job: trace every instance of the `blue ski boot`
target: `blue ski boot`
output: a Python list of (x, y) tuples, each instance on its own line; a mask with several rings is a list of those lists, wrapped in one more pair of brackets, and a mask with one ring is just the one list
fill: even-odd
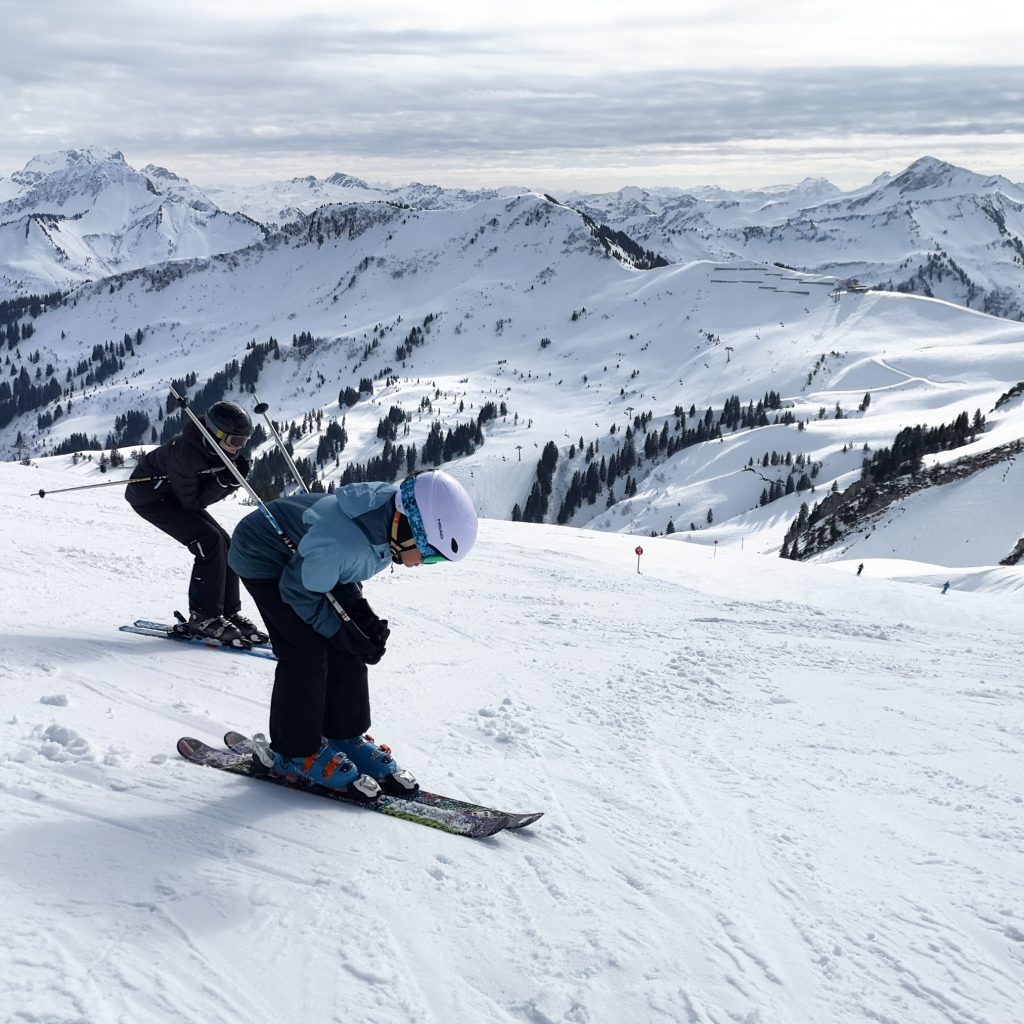
[(419, 789), (419, 785), (410, 771), (399, 767), (393, 757), (389, 746), (375, 743), (372, 736), (362, 735), (356, 737), (341, 739), (331, 739), (327, 741), (333, 749), (347, 756), (354, 763), (358, 770), (376, 781), (385, 794), (407, 798), (415, 796)]
[(381, 788), (375, 780), (362, 772), (345, 753), (326, 740), (322, 740), (319, 750), (309, 755), (287, 758), (270, 748), (269, 743), (262, 733), (253, 736), (253, 749), (254, 769), (259, 774), (274, 774), (293, 780), (299, 780), (327, 788), (342, 790), (347, 795), (370, 802), (380, 796)]

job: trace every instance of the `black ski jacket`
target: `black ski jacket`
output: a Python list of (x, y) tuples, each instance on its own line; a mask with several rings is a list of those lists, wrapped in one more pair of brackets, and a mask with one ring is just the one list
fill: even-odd
[[(142, 456), (130, 480), (152, 477), (168, 477), (151, 482), (127, 483), (125, 494), (126, 499), (134, 508), (162, 501), (174, 501), (187, 510), (201, 510), (227, 496), (239, 486), (222, 461), (192, 421), (187, 419), (180, 434)], [(241, 474), (247, 476), (250, 463), (240, 454), (234, 461)]]

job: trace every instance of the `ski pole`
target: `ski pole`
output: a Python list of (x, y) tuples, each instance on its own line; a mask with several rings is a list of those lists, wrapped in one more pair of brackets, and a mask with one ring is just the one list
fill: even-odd
[(50, 490), (41, 489), (37, 492), (39, 497), (43, 498), (48, 494), (64, 493), (78, 490), (146, 482), (150, 482), (169, 479), (165, 476), (134, 479), (114, 480), (88, 485), (81, 485), (73, 487)]
[[(187, 398), (178, 394), (172, 385), (170, 391), (179, 406), (190, 418), (213, 448), (241, 486), (246, 489), (279, 538), (291, 552), (297, 553), (298, 547), (295, 543), (284, 531), (273, 515), (248, 482), (241, 474), (199, 417), (189, 407)], [(326, 592), (324, 597), (343, 621), (352, 625), (362, 634), (362, 631), (344, 610), (332, 593)]]
[(291, 471), (300, 485), (307, 493), (311, 493), (310, 489), (302, 478), (295, 463), (277, 429), (268, 414), (269, 403), (259, 401), (258, 396), (254, 396), (257, 403), (254, 407), (254, 412), (263, 416)]
[[(147, 482), (165, 481), (171, 478), (166, 475), (139, 478), (131, 478), (123, 480), (114, 480), (91, 484), (50, 490), (41, 489), (37, 492), (39, 497), (43, 498), (48, 494), (65, 493), (71, 491), (119, 485), (126, 485)], [(201, 474), (206, 474), (220, 472), (220, 469), (209, 469), (200, 471)]]

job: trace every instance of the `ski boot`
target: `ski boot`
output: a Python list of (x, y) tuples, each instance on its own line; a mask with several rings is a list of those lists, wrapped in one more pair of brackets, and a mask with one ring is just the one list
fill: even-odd
[(322, 740), (319, 749), (311, 755), (287, 758), (272, 750), (265, 735), (257, 733), (253, 738), (253, 773), (260, 776), (272, 774), (284, 777), (292, 781), (302, 781), (327, 788), (339, 790), (356, 799), (369, 802), (381, 796), (381, 788), (375, 780), (362, 773), (351, 760), (326, 740)]
[(269, 642), (269, 635), (263, 632), (249, 619), (239, 611), (224, 617), (239, 631), (242, 639), (251, 644), (265, 644)]
[(218, 640), (224, 646), (241, 647), (248, 647), (249, 645), (238, 628), (228, 619), (219, 615), (209, 615), (203, 612), (191, 611), (188, 621), (182, 624), (182, 630), (185, 635), (194, 638)]
[(387, 795), (409, 798), (415, 796), (420, 786), (411, 772), (398, 766), (392, 755), (390, 747), (383, 744), (377, 745), (370, 735), (360, 735), (355, 737), (342, 739), (328, 739), (328, 743), (337, 751), (347, 755), (360, 771), (377, 781), (382, 791)]

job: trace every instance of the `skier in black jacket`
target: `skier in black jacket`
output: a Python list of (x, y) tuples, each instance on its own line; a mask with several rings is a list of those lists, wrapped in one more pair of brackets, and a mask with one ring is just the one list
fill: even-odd
[[(140, 516), (189, 549), (195, 560), (189, 588), (189, 619), (185, 628), (190, 635), (214, 638), (223, 643), (236, 646), (265, 639), (254, 624), (240, 613), (239, 579), (226, 562), (231, 537), (205, 509), (237, 489), (239, 485), (192, 419), (186, 419), (181, 433), (141, 457), (131, 479), (150, 477), (167, 478), (127, 486), (126, 499)], [(204, 424), (243, 477), (248, 475), (249, 461), (241, 451), (252, 435), (252, 420), (242, 407), (229, 401), (218, 401), (203, 415)]]

